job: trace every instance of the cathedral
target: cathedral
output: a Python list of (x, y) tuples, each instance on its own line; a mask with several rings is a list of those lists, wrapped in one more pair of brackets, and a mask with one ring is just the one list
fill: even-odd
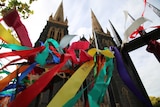
[[(103, 107), (146, 107), (130, 90), (124, 83), (120, 77), (115, 66), (112, 77), (111, 82), (106, 92), (106, 94), (104, 98), (104, 102)], [(43, 30), (35, 44), (35, 47), (41, 46), (39, 41), (45, 42), (48, 38), (52, 38), (60, 42), (61, 39), (66, 35), (70, 35), (68, 30), (68, 18), (64, 19), (63, 6), (63, 2), (61, 2), (54, 16), (50, 15), (48, 20)], [(92, 10), (91, 11), (92, 30), (93, 32), (92, 33), (96, 35), (96, 39), (98, 44), (98, 48), (100, 49), (104, 49), (104, 47), (116, 46), (119, 47), (122, 42), (122, 41), (119, 36), (111, 22), (110, 22), (112, 29), (116, 32), (111, 37), (111, 33), (107, 30), (106, 33), (104, 32), (96, 16)], [(30, 107), (46, 107), (46, 106), (55, 94), (65, 82), (67, 80), (66, 79), (56, 76), (50, 84), (54, 87), (45, 91), (38, 95), (36, 99), (30, 104)], [(123, 57), (124, 62), (129, 74), (134, 82), (138, 88), (149, 102), (150, 102), (148, 95), (134, 66), (131, 60), (130, 56), (122, 51), (121, 53)], [(86, 96), (84, 92), (83, 98), (79, 101), (77, 103), (74, 107), (85, 107), (85, 100), (84, 100)], [(95, 39), (94, 37), (89, 39), (89, 41), (91, 45), (91, 47), (95, 47)], [(79, 40), (86, 40), (84, 36)], [(90, 77), (88, 75), (88, 81)], [(114, 37), (115, 39), (112, 38)], [(116, 66), (116, 62), (115, 65)]]

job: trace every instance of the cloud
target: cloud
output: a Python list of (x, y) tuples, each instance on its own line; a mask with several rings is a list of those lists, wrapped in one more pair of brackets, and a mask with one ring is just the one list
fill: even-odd
[(90, 28), (82, 27), (78, 29), (76, 33), (76, 34), (81, 36), (84, 35), (90, 35), (92, 31), (92, 29)]

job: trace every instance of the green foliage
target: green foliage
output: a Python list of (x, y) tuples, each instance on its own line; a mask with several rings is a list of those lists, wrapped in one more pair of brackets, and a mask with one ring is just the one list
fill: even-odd
[(157, 97), (151, 96), (149, 97), (153, 106), (154, 107), (160, 107), (160, 97)]
[(30, 5), (35, 1), (37, 0), (29, 0), (28, 3), (24, 2), (22, 2), (19, 0), (0, 0), (0, 6), (1, 16), (2, 16), (8, 12), (10, 10), (16, 8), (20, 14), (25, 20), (27, 18), (31, 15), (29, 14), (33, 14), (33, 10), (30, 9)]

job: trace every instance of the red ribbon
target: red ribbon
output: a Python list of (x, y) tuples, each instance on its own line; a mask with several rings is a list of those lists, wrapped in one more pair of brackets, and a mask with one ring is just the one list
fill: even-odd
[[(72, 44), (67, 50), (66, 48), (66, 52), (70, 54), (73, 62), (75, 64), (80, 64), (86, 61), (93, 59), (89, 54), (84, 51), (90, 48), (89, 47), (90, 43), (87, 41), (80, 41), (76, 42), (72, 43)], [(75, 50), (79, 50), (79, 60), (78, 60), (76, 55)]]
[(29, 50), (15, 51), (10, 52), (0, 53), (0, 58), (2, 58), (12, 56), (20, 56), (20, 58), (18, 58), (14, 60), (13, 60), (1, 68), (0, 69), (0, 70), (6, 67), (12, 63), (22, 59), (29, 59), (31, 56), (33, 59), (31, 60), (34, 60), (34, 58), (35, 55), (43, 50), (44, 50), (45, 47), (43, 46), (35, 48)]
[(49, 49), (58, 57), (62, 56), (60, 55), (62, 54), (58, 53), (56, 49), (51, 45), (50, 44)]
[(142, 16), (144, 16), (144, 13), (146, 8), (146, 4), (147, 0), (144, 0), (144, 9), (142, 13)]
[(76, 42), (73, 42), (71, 46), (70, 45), (69, 50), (72, 49), (76, 50), (80, 49), (85, 50), (89, 48), (90, 43), (87, 41), (80, 41)]
[(82, 50), (80, 50), (80, 55), (79, 53), (80, 61), (78, 62), (82, 63), (93, 59), (94, 58), (90, 56), (86, 51)]
[(158, 60), (160, 61), (160, 43), (155, 40), (150, 40), (146, 50), (149, 52), (154, 53)]
[(158, 28), (159, 30), (160, 26), (153, 26), (150, 28)]
[(9, 27), (13, 27), (17, 34), (20, 40), (22, 45), (25, 46), (32, 47), (32, 44), (28, 35), (28, 33), (25, 26), (23, 24), (20, 19), (20, 17), (16, 9), (12, 10), (3, 17), (3, 19), (5, 22)]
[[(144, 30), (144, 28), (145, 27), (141, 26), (129, 36), (131, 37), (129, 38), (135, 38), (140, 31)], [(144, 16), (145, 8), (146, 8), (146, 4), (147, 0), (144, 0), (144, 9), (141, 16)]]
[[(61, 71), (61, 69), (66, 63), (69, 59), (74, 60), (76, 63), (76, 60), (78, 65), (79, 64), (89, 60), (94, 59), (88, 53), (83, 50), (84, 48), (85, 50), (89, 48), (89, 42), (83, 42), (84, 43), (82, 46), (81, 42), (76, 42), (73, 47), (68, 50), (69, 54), (68, 53), (61, 55), (60, 56), (61, 61), (60, 62), (59, 64), (55, 64), (49, 71), (44, 74), (30, 86), (26, 89), (17, 95), (16, 99), (12, 101), (9, 105), (9, 107), (27, 107), (34, 98), (41, 92), (42, 92), (47, 85), (57, 73)], [(22, 58), (26, 58), (26, 60), (30, 56), (36, 55), (34, 54), (38, 52), (37, 51), (33, 53), (33, 50), (35, 50), (39, 49), (39, 52), (46, 47), (43, 47), (43, 46), (34, 49), (22, 51), (15, 51), (4, 54), (0, 54), (1, 59), (2, 57), (13, 56), (17, 55), (21, 57)], [(74, 49), (79, 49), (79, 60), (77, 60), (76, 54), (75, 55)], [(50, 48), (53, 52), (56, 51), (53, 47), (50, 47)], [(56, 53), (58, 57), (60, 55), (57, 53)], [(34, 70), (36, 70), (35, 68)], [(64, 70), (63, 72), (65, 72)], [(67, 72), (68, 74), (68, 71)]]
[[(141, 26), (128, 37), (133, 38), (135, 38), (139, 32), (143, 31), (145, 29), (143, 28), (145, 27)], [(152, 26), (149, 28), (155, 28), (160, 29), (160, 26)]]
[(141, 26), (129, 36), (131, 37), (129, 38), (135, 38), (140, 31), (144, 30), (144, 28), (145, 27)]
[(8, 105), (8, 107), (28, 107), (28, 106), (33, 99), (44, 89), (51, 80), (59, 71), (64, 65), (68, 60), (69, 58), (70, 60), (70, 55), (66, 54), (65, 54), (61, 56), (61, 63), (56, 65), (42, 76), (33, 84), (29, 87), (23, 91), (23, 92), (18, 95), (17, 96), (15, 100)]

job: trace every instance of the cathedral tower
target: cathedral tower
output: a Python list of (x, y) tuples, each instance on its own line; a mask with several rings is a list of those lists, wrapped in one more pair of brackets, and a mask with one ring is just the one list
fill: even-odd
[(92, 43), (94, 47), (95, 45), (95, 40), (94, 42), (95, 38), (95, 35), (98, 43), (99, 43), (98, 46), (99, 49), (104, 49), (104, 47), (112, 46), (115, 45), (115, 44), (112, 37), (111, 36), (109, 31), (107, 29), (107, 33), (104, 33), (104, 32), (101, 26), (92, 10), (91, 11), (92, 25), (92, 34), (94, 35), (93, 38)]
[(53, 18), (52, 14), (50, 15), (49, 20), (48, 20), (46, 25), (44, 29), (39, 38), (35, 44), (35, 47), (39, 46), (40, 44), (38, 41), (46, 42), (45, 41), (46, 39), (51, 38), (52, 38), (58, 41), (58, 42), (65, 36), (63, 35), (67, 35), (68, 33), (68, 22), (67, 17), (64, 21), (63, 5), (63, 3), (62, 1), (58, 8)]

